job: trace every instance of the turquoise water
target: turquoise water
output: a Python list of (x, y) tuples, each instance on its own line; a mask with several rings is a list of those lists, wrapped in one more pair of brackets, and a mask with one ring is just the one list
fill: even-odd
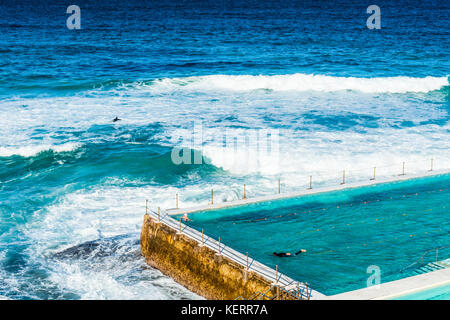
[[(190, 225), (200, 230), (203, 228), (207, 234), (216, 238), (221, 237), (223, 243), (243, 252), (272, 267), (278, 265), (280, 271), (298, 280), (309, 282), (313, 288), (327, 295), (335, 294), (364, 287), (369, 276), (366, 269), (374, 264), (381, 269), (381, 282), (387, 282), (411, 275), (411, 270), (401, 271), (421, 256), (427, 249), (447, 245), (449, 240), (450, 226), (448, 222), (450, 187), (450, 174), (433, 177), (424, 178), (307, 196), (285, 200), (274, 201), (231, 208), (190, 214)], [(288, 258), (273, 257), (272, 252), (297, 252), (300, 248), (308, 250), (305, 254)], [(449, 253), (441, 251), (441, 255)]]
[[(120, 1), (77, 0), (81, 13), (81, 30), (68, 30), (66, 24), (68, 3), (62, 1), (0, 0), (0, 297), (17, 299), (178, 299), (198, 297), (148, 265), (140, 255), (139, 236), (147, 198), (151, 209), (175, 207), (175, 194), (179, 194), (180, 208), (208, 204), (211, 188), (216, 202), (242, 199), (242, 184), (247, 183), (247, 197), (274, 194), (280, 177), (284, 193), (304, 188), (312, 174), (314, 187), (339, 185), (342, 169), (346, 169), (348, 182), (367, 181), (376, 165), (378, 178), (395, 178), (405, 160), (407, 174), (424, 173), (433, 157), (435, 169), (450, 170), (450, 50), (450, 1), (377, 0), (382, 12), (382, 29), (370, 31), (366, 26), (368, 2), (352, 0), (319, 1), (313, 0), (264, 1), (260, 0), (207, 1), (199, 0)], [(346, 203), (358, 195), (351, 192), (284, 203), (300, 210), (329, 207), (330, 216), (315, 212), (295, 217), (293, 227), (279, 223), (281, 234), (259, 228), (265, 222), (223, 225), (231, 228), (255, 226), (253, 235), (264, 238), (264, 250), (291, 250), (304, 245), (310, 252), (301, 258), (314, 266), (309, 257), (323, 257), (317, 271), (307, 270), (298, 276), (314, 279), (327, 276), (334, 284), (363, 280), (366, 264), (379, 259), (354, 259), (356, 248), (340, 219), (341, 215), (356, 225), (360, 219), (377, 226), (360, 205), (356, 217), (353, 211), (330, 209), (338, 202)], [(170, 156), (174, 146), (194, 149), (210, 160), (209, 164), (175, 165)], [(393, 213), (379, 232), (381, 239), (394, 237), (383, 233), (398, 229), (399, 223), (408, 222), (405, 231), (428, 216), (398, 216)], [(279, 136), (276, 156), (265, 155), (263, 143), (254, 138), (257, 130), (269, 130)], [(192, 146), (194, 127), (200, 121), (204, 140)], [(271, 215), (271, 204), (265, 209), (258, 205), (248, 217)], [(355, 239), (368, 242), (366, 250), (375, 248), (360, 229)], [(432, 238), (417, 246), (417, 250), (434, 245)], [(388, 260), (398, 253), (382, 249)], [(239, 140), (224, 147), (224, 137)], [(213, 224), (208, 230), (228, 236)], [(422, 195), (409, 199), (422, 199), (420, 206), (429, 207)], [(429, 237), (434, 237), (439, 230), (432, 224)], [(248, 250), (258, 246), (249, 241)], [(361, 278), (347, 277), (361, 272)], [(267, 263), (280, 263), (268, 257)], [(436, 236), (436, 243), (447, 242)], [(420, 241), (418, 235), (408, 241)], [(446, 230), (445, 220), (439, 227)], [(334, 224), (336, 231), (326, 229)]]
[(450, 300), (450, 285), (445, 285), (443, 286), (439, 286), (431, 289), (418, 292), (398, 297), (397, 297), (392, 300)]

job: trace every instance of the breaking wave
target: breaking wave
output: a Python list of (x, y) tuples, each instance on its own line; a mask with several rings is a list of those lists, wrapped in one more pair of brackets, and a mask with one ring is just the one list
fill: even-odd
[(358, 91), (366, 93), (395, 93), (418, 92), (426, 92), (438, 90), (449, 85), (448, 77), (435, 77), (429, 76), (421, 78), (417, 78), (404, 76), (390, 77), (359, 78), (355, 77), (337, 77), (324, 75), (304, 74), (298, 74), (265, 76), (266, 75), (214, 75), (178, 78), (165, 78), (153, 81), (150, 86), (153, 89), (164, 91), (178, 90), (182, 89), (198, 91), (222, 90), (239, 91), (267, 90), (280, 91), (312, 91), (331, 92), (347, 90)]
[(0, 147), (0, 157), (20, 156), (25, 157), (32, 157), (42, 152), (48, 151), (52, 151), (57, 153), (60, 152), (68, 152), (73, 151), (80, 147), (80, 143), (63, 143), (65, 144), (55, 145), (46, 144), (23, 146), (14, 146)]

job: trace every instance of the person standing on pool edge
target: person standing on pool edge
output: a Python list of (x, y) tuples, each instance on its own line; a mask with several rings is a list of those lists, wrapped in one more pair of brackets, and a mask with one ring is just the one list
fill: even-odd
[[(291, 257), (292, 255), (292, 254), (288, 252), (289, 253), (279, 252), (281, 253), (273, 252), (273, 255), (279, 257)], [(302, 253), (304, 253), (307, 251), (304, 249), (300, 249), (299, 251), (294, 254), (295, 256)]]

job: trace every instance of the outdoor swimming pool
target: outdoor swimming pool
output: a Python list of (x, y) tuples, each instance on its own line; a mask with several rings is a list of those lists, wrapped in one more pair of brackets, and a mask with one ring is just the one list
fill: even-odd
[[(450, 228), (449, 220), (450, 174), (442, 175), (331, 192), (210, 211), (191, 213), (189, 225), (217, 239), (221, 237), (223, 243), (243, 253), (248, 252), (250, 256), (271, 267), (278, 265), (280, 271), (297, 280), (307, 282), (315, 289), (327, 295), (335, 294), (365, 287), (369, 276), (368, 266), (376, 266), (380, 267), (382, 283), (399, 279), (412, 275), (410, 270), (401, 270), (418, 259), (428, 249), (448, 245)], [(307, 249), (306, 253), (294, 257), (282, 258), (272, 256), (273, 252), (295, 252), (302, 248)], [(440, 253), (443, 259), (448, 257), (449, 250)], [(432, 255), (424, 258), (431, 261), (436, 258)]]
[(397, 297), (392, 300), (450, 300), (450, 284), (447, 285), (445, 285), (436, 287), (426, 290)]

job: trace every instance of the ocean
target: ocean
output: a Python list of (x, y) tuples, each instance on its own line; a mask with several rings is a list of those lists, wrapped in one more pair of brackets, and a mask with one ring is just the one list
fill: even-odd
[[(0, 9), (0, 298), (13, 299), (194, 299), (201, 298), (146, 264), (140, 255), (139, 236), (147, 199), (151, 208), (174, 208), (176, 193), (181, 207), (207, 204), (213, 188), (215, 201), (231, 201), (242, 197), (244, 183), (248, 197), (276, 193), (278, 178), (283, 192), (299, 190), (308, 185), (311, 175), (315, 185), (338, 185), (344, 169), (350, 181), (363, 181), (371, 176), (375, 166), (379, 176), (391, 177), (401, 172), (403, 161), (408, 174), (427, 171), (433, 158), (434, 169), (450, 170), (450, 39), (450, 3), (442, 1), (255, 1), (79, 1), (81, 30), (67, 29), (67, 3), (1, 0)], [(368, 5), (377, 4), (381, 11), (381, 29), (369, 29), (366, 24)], [(184, 147), (183, 155), (199, 152), (203, 161), (174, 162), (174, 147)], [(266, 135), (276, 138), (269, 149), (261, 152)]]

